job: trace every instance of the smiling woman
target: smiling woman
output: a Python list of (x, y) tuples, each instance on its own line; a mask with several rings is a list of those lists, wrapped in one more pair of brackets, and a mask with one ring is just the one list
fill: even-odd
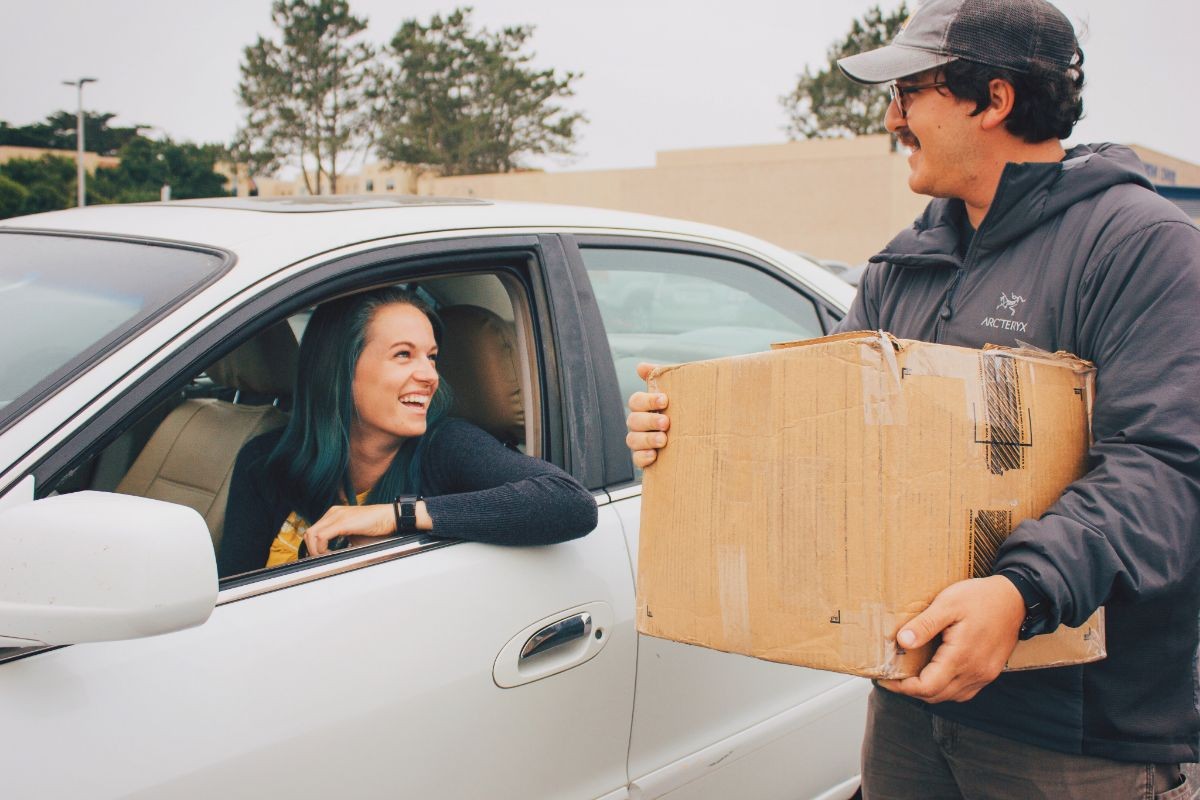
[(221, 576), (282, 564), (386, 536), (424, 531), (450, 538), (510, 544), (547, 544), (584, 535), (596, 524), (593, 496), (558, 467), (509, 449), (475, 425), (445, 416), (451, 404), (449, 388), (435, 367), (443, 329), (439, 316), (414, 293), (393, 286), (334, 300), (319, 307), (308, 324), (300, 349), (294, 410), (286, 428), (253, 439), (241, 450), (233, 473), (219, 562)]
[[(351, 439), (365, 459), (372, 459), (375, 450), (391, 451), (394, 441), (422, 435), (426, 430), (428, 411), (440, 387), (436, 365), (439, 336), (435, 336), (431, 319), (424, 310), (407, 302), (397, 301), (377, 308), (368, 325), (365, 344), (355, 369), (352, 391), (356, 415), (351, 426)], [(372, 486), (375, 480), (361, 481)]]

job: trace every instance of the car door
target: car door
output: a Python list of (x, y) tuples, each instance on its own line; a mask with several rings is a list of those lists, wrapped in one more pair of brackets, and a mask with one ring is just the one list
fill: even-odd
[[(601, 460), (586, 447), (586, 421), (598, 417), (579, 345), (577, 305), (550, 273), (563, 264), (560, 245), (547, 254), (538, 239), (527, 235), (391, 246), (303, 263), (275, 275), (252, 296), (237, 297), (145, 362), (134, 387), (85, 402), (63, 423), (70, 432), (27, 456), (30, 467), (6, 482), (0, 508), (42, 497), (82, 454), (110, 437), (133, 412), (152, 403), (184, 373), (293, 310), (354, 288), (464, 270), (503, 272), (520, 294), (538, 396), (540, 450), (595, 490), (602, 503), (597, 530), (582, 539), (541, 548), (502, 548), (413, 536), (222, 581), (212, 618), (198, 627), (148, 638), (0, 652), (0, 704), (6, 720), (0, 737), (0, 783), (9, 797), (363, 797), (564, 798), (625, 797), (636, 644), (628, 555), (616, 509), (605, 501)], [(563, 644), (523, 658), (522, 652), (539, 633)]]
[[(714, 798), (734, 796), (750, 798), (847, 797), (856, 787), (867, 683), (841, 675), (788, 666), (639, 635), (637, 687), (629, 766), (632, 783), (645, 797)], [(766, 350), (772, 342), (820, 336), (840, 312), (806, 288), (797, 278), (743, 251), (675, 240), (609, 236), (579, 236), (569, 244), (580, 269), (586, 272), (605, 334), (596, 347), (598, 371), (604, 371), (611, 388), (603, 402), (622, 407), (630, 394), (645, 387), (636, 374), (637, 362), (674, 363)], [(631, 467), (621, 483), (610, 487), (636, 570), (641, 496), (639, 480)], [(625, 433), (622, 425), (609, 435), (620, 441)]]

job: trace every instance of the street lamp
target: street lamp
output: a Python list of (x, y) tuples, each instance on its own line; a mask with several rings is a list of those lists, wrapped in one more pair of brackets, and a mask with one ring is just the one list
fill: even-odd
[(61, 81), (65, 85), (77, 87), (78, 102), (77, 107), (77, 203), (80, 208), (86, 204), (85, 195), (84, 143), (84, 129), (82, 99), (82, 91), (84, 84), (98, 81), (94, 78), (84, 77), (74, 81)]

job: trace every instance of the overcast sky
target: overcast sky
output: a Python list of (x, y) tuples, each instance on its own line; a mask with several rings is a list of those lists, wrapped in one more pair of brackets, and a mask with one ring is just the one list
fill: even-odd
[[(575, 158), (540, 162), (548, 169), (592, 169), (650, 166), (658, 150), (781, 142), (786, 119), (777, 98), (790, 90), (805, 64), (821, 66), (825, 51), (873, 2), (858, 0), (597, 0), (478, 0), (474, 22), (491, 28), (524, 22), (537, 26), (532, 42), (539, 65), (583, 72), (571, 105), (587, 114)], [(19, 125), (39, 121), (52, 111), (75, 108), (75, 92), (60, 81), (87, 75), (100, 80), (84, 90), (85, 109), (117, 113), (115, 124), (151, 124), (177, 140), (229, 142), (241, 118), (235, 94), (243, 48), (271, 30), (270, 0), (37, 0), (4, 4), (4, 45), (0, 51), (0, 119)], [(1059, 4), (1080, 30), (1086, 55), (1086, 116), (1072, 141), (1132, 141), (1200, 164), (1200, 105), (1195, 81), (1200, 73), (1200, 3), (1195, 0), (1061, 0)], [(458, 3), (435, 0), (350, 0), (354, 12), (369, 19), (368, 37), (380, 44), (390, 38), (403, 19), (453, 9)], [(885, 10), (898, 6), (898, 0), (881, 0)]]

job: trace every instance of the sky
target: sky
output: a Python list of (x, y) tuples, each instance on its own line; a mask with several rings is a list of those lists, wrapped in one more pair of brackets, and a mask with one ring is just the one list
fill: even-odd
[[(474, 22), (492, 29), (517, 23), (536, 26), (532, 41), (537, 66), (584, 73), (567, 105), (586, 114), (574, 157), (547, 157), (529, 164), (558, 171), (652, 166), (656, 151), (783, 142), (786, 117), (778, 98), (791, 90), (804, 66), (822, 67), (828, 46), (874, 3), (863, 0), (598, 0), (476, 0)], [(273, 31), (269, 0), (41, 0), (6, 4), (4, 45), (0, 50), (0, 119), (15, 125), (31, 124), (58, 110), (76, 108), (76, 91), (60, 82), (86, 76), (100, 79), (83, 90), (86, 110), (117, 113), (114, 125), (145, 124), (176, 140), (230, 142), (242, 116), (235, 94), (243, 48)], [(1200, 109), (1195, 82), (1200, 74), (1200, 3), (1195, 0), (1059, 0), (1058, 5), (1077, 26), (1086, 56), (1085, 116), (1071, 142), (1113, 141), (1139, 144), (1200, 164)], [(350, 0), (353, 12), (368, 19), (368, 38), (382, 45), (405, 19), (449, 11), (460, 3), (437, 0)], [(899, 0), (878, 0), (885, 11), (899, 6)]]

